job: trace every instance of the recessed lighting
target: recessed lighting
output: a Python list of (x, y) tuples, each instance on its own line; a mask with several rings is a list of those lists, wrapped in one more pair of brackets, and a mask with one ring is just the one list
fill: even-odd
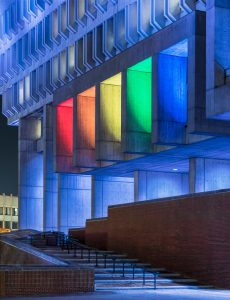
[(173, 171), (178, 171), (178, 169), (177, 168), (173, 168)]

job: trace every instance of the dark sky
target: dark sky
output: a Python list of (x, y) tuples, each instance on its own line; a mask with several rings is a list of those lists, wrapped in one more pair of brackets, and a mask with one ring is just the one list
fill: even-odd
[[(18, 136), (18, 128), (15, 126), (7, 126), (7, 119), (0, 112), (0, 194), (4, 193), (9, 194), (17, 195), (18, 193)], [(0, 106), (2, 101), (1, 96), (0, 97)]]

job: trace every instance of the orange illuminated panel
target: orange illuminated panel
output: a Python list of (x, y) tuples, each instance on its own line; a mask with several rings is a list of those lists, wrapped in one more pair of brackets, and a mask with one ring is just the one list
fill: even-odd
[(95, 87), (92, 87), (92, 88), (78, 95), (77, 100), (77, 125), (78, 129), (77, 133), (78, 137), (78, 148), (83, 149), (95, 149)]
[(77, 133), (76, 144), (76, 165), (83, 167), (94, 167), (98, 165), (95, 159), (95, 100), (96, 94), (95, 87), (92, 87), (77, 96), (77, 128), (76, 135)]

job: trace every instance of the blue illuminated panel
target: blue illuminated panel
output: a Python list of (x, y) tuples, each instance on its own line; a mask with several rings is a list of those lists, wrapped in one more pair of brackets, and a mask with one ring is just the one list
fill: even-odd
[(157, 141), (161, 143), (178, 144), (184, 142), (185, 131), (185, 127), (187, 120), (187, 57), (160, 53), (158, 59), (158, 108), (159, 130), (158, 134), (159, 140)]

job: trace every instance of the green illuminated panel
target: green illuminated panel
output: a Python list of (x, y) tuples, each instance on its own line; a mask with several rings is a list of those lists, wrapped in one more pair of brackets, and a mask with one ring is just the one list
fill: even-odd
[(126, 113), (127, 111), (126, 127), (127, 131), (147, 133), (151, 133), (151, 106), (152, 90), (152, 75), (151, 71), (152, 67), (152, 61), (151, 57), (131, 67), (127, 71), (127, 92)]

